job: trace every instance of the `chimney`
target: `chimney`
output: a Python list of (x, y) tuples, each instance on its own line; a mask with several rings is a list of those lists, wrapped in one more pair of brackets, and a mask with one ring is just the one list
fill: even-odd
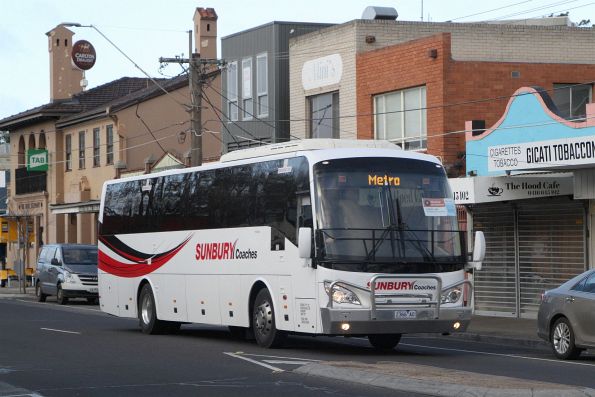
[(217, 22), (218, 16), (213, 8), (205, 8), (197, 7), (193, 17), (194, 25), (194, 29), (195, 53), (199, 53), (201, 58), (206, 59), (217, 59)]
[(48, 36), (48, 49), (50, 57), (50, 101), (53, 102), (57, 100), (68, 99), (74, 95), (82, 91), (81, 82), (83, 78), (83, 72), (74, 66), (71, 61), (72, 41), (74, 33), (63, 26), (59, 25), (45, 34)]

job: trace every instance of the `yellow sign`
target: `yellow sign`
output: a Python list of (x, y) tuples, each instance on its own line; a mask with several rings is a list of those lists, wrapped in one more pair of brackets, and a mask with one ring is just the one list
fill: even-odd
[(392, 176), (384, 175), (368, 175), (368, 181), (369, 185), (380, 186), (399, 186), (400, 184), (400, 179), (401, 178)]

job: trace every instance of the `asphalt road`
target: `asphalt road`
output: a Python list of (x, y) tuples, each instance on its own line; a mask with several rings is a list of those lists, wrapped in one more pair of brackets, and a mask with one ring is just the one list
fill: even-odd
[(306, 363), (321, 361), (375, 363), (384, 362), (407, 363), (467, 371), (474, 373), (491, 374), (516, 378), (595, 388), (595, 355), (586, 355), (580, 360), (569, 362), (554, 359), (548, 350), (500, 346), (450, 338), (405, 337), (395, 352), (381, 353), (374, 351), (364, 338), (290, 337), (286, 348), (273, 350), (261, 349), (253, 343), (233, 339), (225, 328), (195, 325), (183, 327), (177, 335), (149, 336), (139, 332), (136, 320), (112, 317), (100, 312), (96, 306), (74, 301), (69, 306), (60, 306), (50, 299), (43, 304), (27, 299), (0, 299), (0, 396), (30, 395), (35, 396), (162, 396), (167, 394), (179, 396), (211, 395), (230, 396), (282, 395), (286, 397), (307, 395), (316, 396), (412, 396), (407, 393), (294, 373), (294, 369)]

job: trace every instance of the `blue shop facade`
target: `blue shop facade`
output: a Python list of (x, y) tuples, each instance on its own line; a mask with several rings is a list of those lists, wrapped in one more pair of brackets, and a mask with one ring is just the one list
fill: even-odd
[(475, 286), (474, 308), (476, 314), (513, 317), (536, 318), (542, 291), (556, 286), (593, 266), (592, 252), (595, 240), (589, 236), (595, 213), (595, 104), (587, 104), (584, 116), (576, 120), (567, 120), (560, 117), (547, 92), (538, 88), (527, 87), (517, 90), (510, 100), (503, 117), (489, 129), (477, 128), (482, 122), (472, 121), (466, 122), (466, 165), (467, 177), (450, 179), (455, 201), (466, 208), (468, 216), (468, 231), (482, 230), (486, 238), (487, 249), (483, 269), (473, 275)]

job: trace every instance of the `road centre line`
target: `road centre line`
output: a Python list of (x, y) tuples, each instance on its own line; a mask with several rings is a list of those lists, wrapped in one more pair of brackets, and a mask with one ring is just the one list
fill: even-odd
[(229, 352), (223, 352), (223, 354), (240, 359), (259, 365), (272, 370), (274, 372), (285, 372), (283, 369), (254, 360), (247, 357), (244, 357), (240, 354), (236, 354)]
[(44, 330), (53, 332), (57, 332), (71, 334), (75, 334), (79, 335), (82, 333), (80, 332), (71, 331), (55, 329), (47, 328), (43, 328), (42, 326), (41, 330)]
[(486, 352), (470, 350), (449, 348), (438, 347), (422, 345), (403, 343), (398, 344), (401, 346), (418, 347), (437, 350), (450, 351), (483, 355), (497, 356), (502, 357), (523, 359), (530, 360), (550, 362), (554, 363), (575, 365), (588, 366), (594, 367), (595, 364), (585, 363), (573, 361), (567, 361), (556, 359), (550, 359), (517, 355), (511, 354), (507, 354)]
[(306, 365), (312, 363), (309, 361), (301, 361), (281, 360), (262, 360), (265, 362), (271, 364), (277, 364), (296, 365)]

